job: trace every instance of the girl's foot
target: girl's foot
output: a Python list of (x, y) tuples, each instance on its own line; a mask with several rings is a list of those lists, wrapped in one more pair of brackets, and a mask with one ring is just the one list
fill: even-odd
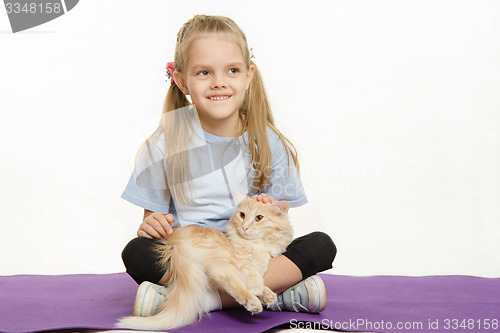
[(290, 311), (299, 312), (318, 313), (324, 310), (326, 306), (326, 292), (324, 284), (321, 278), (317, 275), (313, 275), (289, 288), (281, 293), (277, 295), (277, 301), (267, 307), (268, 310), (275, 311)]
[(152, 316), (158, 313), (160, 310), (161, 305), (167, 296), (167, 291), (166, 287), (149, 282), (145, 281), (139, 286), (134, 304), (133, 312), (133, 316), (138, 316), (145, 317)]
[[(135, 316), (147, 317), (155, 315), (161, 311), (161, 307), (163, 303), (167, 298), (168, 292), (166, 287), (145, 281), (139, 287), (137, 292), (132, 315)], [(212, 290), (207, 295), (205, 306), (206, 306), (205, 311), (208, 312), (221, 310), (222, 306), (218, 290)]]
[[(326, 292), (324, 284), (321, 278), (317, 275), (313, 275), (291, 287), (277, 295), (277, 301), (267, 307), (268, 310), (275, 311), (287, 311), (317, 313), (323, 311), (326, 306)], [(167, 296), (167, 288), (150, 282), (145, 281), (139, 286), (136, 297), (133, 310), (133, 316), (139, 316), (143, 317), (152, 316), (159, 312), (162, 304)], [(220, 298), (216, 297), (218, 302), (214, 310), (220, 309)]]

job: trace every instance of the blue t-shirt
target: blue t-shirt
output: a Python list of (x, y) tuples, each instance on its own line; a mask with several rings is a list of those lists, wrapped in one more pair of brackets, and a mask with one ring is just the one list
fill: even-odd
[[(249, 141), (246, 133), (236, 139), (229, 137), (219, 137), (205, 131), (198, 125), (197, 130), (201, 139), (190, 146), (189, 155), (190, 180), (187, 192), (190, 194), (191, 200), (188, 206), (181, 204), (173, 191), (167, 191), (167, 185), (176, 186), (176, 184), (169, 183), (165, 166), (165, 142), (163, 134), (159, 134), (153, 148), (149, 145), (140, 153), (135, 169), (124, 192), (121, 197), (126, 200), (145, 209), (164, 214), (171, 213), (174, 217), (174, 227), (192, 224), (196, 224), (217, 229), (224, 232), (228, 221), (236, 209), (236, 205), (233, 199), (232, 191), (237, 191), (244, 194), (252, 195), (252, 182), (255, 171), (251, 166), (250, 154), (245, 143)], [(263, 192), (272, 196), (277, 200), (287, 200), (291, 207), (297, 207), (306, 203), (307, 199), (301, 182), (292, 158), (288, 155), (284, 145), (275, 132), (268, 127), (267, 132), (269, 144), (272, 155), (269, 184)]]

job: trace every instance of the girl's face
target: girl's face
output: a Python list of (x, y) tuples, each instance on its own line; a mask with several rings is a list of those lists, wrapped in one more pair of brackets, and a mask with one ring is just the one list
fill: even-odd
[(239, 120), (238, 113), (248, 87), (253, 77), (254, 71), (253, 65), (247, 69), (246, 64), (241, 48), (232, 35), (225, 33), (214, 33), (210, 34), (203, 34), (193, 37), (187, 51), (187, 57), (183, 73), (174, 72), (174, 80), (184, 94), (189, 95), (198, 112), (202, 126), (207, 131), (218, 136), (236, 136), (239, 131)]

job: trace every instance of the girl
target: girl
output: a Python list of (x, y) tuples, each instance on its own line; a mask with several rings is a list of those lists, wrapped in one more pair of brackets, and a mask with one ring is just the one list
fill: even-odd
[[(162, 123), (140, 151), (135, 171), (121, 197), (144, 208), (144, 217), (135, 237), (123, 250), (122, 257), (128, 273), (139, 285), (133, 315), (153, 316), (165, 298), (166, 288), (156, 285), (167, 270), (156, 265), (157, 256), (152, 247), (160, 239), (167, 239), (176, 227), (194, 223), (224, 231), (226, 224), (236, 208), (231, 190), (248, 193), (264, 203), (272, 203), (277, 200), (287, 200), (291, 207), (301, 206), (307, 202), (298, 173), (299, 167), (295, 148), (276, 128), (260, 75), (248, 47), (245, 35), (231, 19), (225, 17), (197, 15), (183, 25), (178, 34), (173, 65), (167, 66), (171, 84), (165, 100)], [(315, 273), (331, 268), (337, 249), (327, 234), (315, 232), (293, 240), (284, 254), (271, 259), (264, 277), (265, 284), (278, 294), (278, 301), (269, 309), (309, 312), (321, 312), (326, 305), (326, 294), (323, 282)], [(221, 292), (212, 294), (206, 302), (209, 311), (233, 307), (239, 305), (228, 294)]]

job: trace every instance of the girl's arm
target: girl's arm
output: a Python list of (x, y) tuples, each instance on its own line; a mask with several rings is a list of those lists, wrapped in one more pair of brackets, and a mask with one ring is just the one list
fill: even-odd
[(166, 239), (173, 231), (172, 227), (174, 220), (174, 218), (172, 214), (165, 215), (160, 213), (156, 213), (145, 209), (144, 214), (143, 220), (137, 232), (137, 237), (144, 237), (158, 239)]

